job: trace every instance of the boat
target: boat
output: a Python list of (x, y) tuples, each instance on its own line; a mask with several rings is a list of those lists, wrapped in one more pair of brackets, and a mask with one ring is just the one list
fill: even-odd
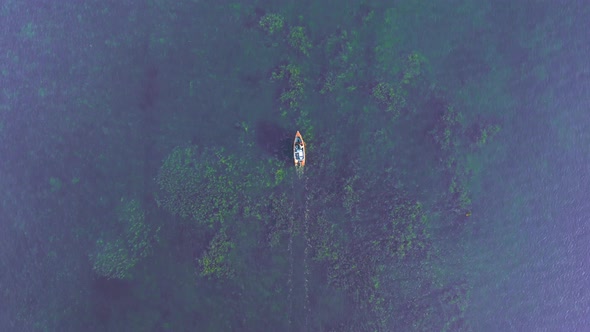
[(306, 157), (305, 144), (305, 143), (299, 131), (297, 131), (294, 141), (293, 148), (294, 159), (294, 163), (296, 167), (301, 167), (305, 166)]

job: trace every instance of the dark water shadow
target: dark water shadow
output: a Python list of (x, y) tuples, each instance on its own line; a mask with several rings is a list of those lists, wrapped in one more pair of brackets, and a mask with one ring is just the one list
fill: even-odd
[(110, 320), (117, 316), (113, 311), (116, 305), (117, 307), (122, 302), (130, 302), (132, 299), (132, 290), (130, 281), (115, 279), (110, 279), (103, 277), (99, 277), (94, 280), (92, 286), (94, 305), (94, 313), (96, 317), (101, 324), (108, 325)]
[(272, 122), (264, 120), (256, 123), (255, 129), (256, 131), (256, 144), (266, 153), (281, 161), (287, 163), (291, 162), (292, 142), (295, 133)]

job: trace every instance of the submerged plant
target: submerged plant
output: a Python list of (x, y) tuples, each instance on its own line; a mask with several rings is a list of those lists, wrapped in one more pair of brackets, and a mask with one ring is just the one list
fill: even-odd
[(271, 81), (283, 83), (285, 87), (281, 92), (279, 99), (282, 108), (285, 113), (289, 110), (289, 111), (298, 109), (305, 96), (304, 81), (301, 72), (301, 68), (294, 64), (289, 64), (287, 65), (282, 65), (272, 72), (271, 77)]
[(272, 35), (282, 30), (284, 25), (284, 19), (281, 15), (274, 13), (268, 13), (262, 17), (259, 21), (259, 25), (267, 34)]
[(372, 90), (372, 96), (377, 102), (386, 112), (391, 114), (394, 119), (398, 117), (401, 113), (401, 111), (406, 105), (406, 101), (405, 92), (400, 86), (383, 82), (376, 85)]
[(172, 214), (185, 218), (189, 218), (207, 224), (220, 222), (237, 212), (240, 195), (248, 184), (247, 182), (239, 179), (243, 162), (231, 155), (226, 154), (223, 149), (200, 149), (196, 146), (176, 147), (165, 160), (159, 171), (156, 181), (159, 187), (157, 202), (166, 210)]
[(422, 55), (416, 52), (412, 52), (406, 59), (403, 71), (403, 77), (401, 81), (402, 84), (412, 84), (419, 76), (423, 74), (424, 70), (424, 65), (426, 62), (426, 58)]
[(309, 52), (312, 47), (312, 45), (308, 37), (305, 32), (305, 28), (301, 26), (295, 26), (290, 29), (288, 40), (290, 45), (295, 49), (304, 55), (309, 57)]
[(214, 277), (224, 279), (232, 278), (234, 276), (235, 272), (231, 265), (229, 258), (230, 251), (235, 247), (235, 243), (231, 242), (226, 234), (225, 230), (219, 230), (211, 240), (209, 244), (208, 248), (198, 261), (200, 268), (200, 275), (209, 278)]
[(145, 222), (145, 213), (137, 199), (123, 200), (117, 210), (117, 217), (123, 233), (110, 240), (98, 240), (96, 253), (91, 256), (94, 271), (101, 276), (111, 279), (127, 279), (131, 277), (131, 272), (135, 265), (141, 260), (149, 256), (153, 249), (153, 244), (158, 242), (158, 235), (160, 228), (155, 229)]

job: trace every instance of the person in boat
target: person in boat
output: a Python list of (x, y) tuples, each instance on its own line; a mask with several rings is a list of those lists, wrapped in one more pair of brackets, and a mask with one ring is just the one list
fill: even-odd
[(304, 154), (303, 153), (303, 147), (299, 140), (296, 144), (296, 149), (295, 147), (296, 153), (296, 158), (298, 161), (302, 161), (303, 159)]

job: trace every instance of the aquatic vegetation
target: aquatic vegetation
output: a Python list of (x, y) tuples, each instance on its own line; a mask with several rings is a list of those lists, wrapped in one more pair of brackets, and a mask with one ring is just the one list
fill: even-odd
[(476, 156), (477, 150), (481, 148), (493, 138), (500, 130), (500, 126), (487, 119), (480, 119), (472, 124), (468, 124), (463, 114), (451, 105), (447, 105), (435, 127), (430, 133), (440, 152), (441, 169), (448, 185), (448, 192), (440, 197), (440, 209), (446, 213), (457, 222), (456, 216), (470, 217), (472, 201), (469, 185), (473, 175), (473, 161)]
[(201, 149), (196, 146), (176, 147), (165, 160), (159, 171), (156, 181), (159, 187), (157, 202), (166, 210), (174, 215), (199, 221), (200, 223), (209, 224), (220, 222), (237, 212), (241, 194), (250, 183), (239, 179), (244, 162), (231, 155), (225, 153), (223, 149)]
[(268, 244), (272, 247), (279, 246), (290, 232), (295, 232), (292, 228), (294, 221), (294, 214), (293, 205), (285, 193), (280, 194), (271, 194), (267, 202), (268, 205), (267, 216), (263, 219), (266, 225), (266, 237)]
[(314, 231), (311, 235), (311, 240), (314, 245), (313, 258), (315, 261), (322, 262), (326, 262), (329, 264), (333, 264), (337, 262), (341, 254), (341, 250), (339, 247), (337, 228), (336, 224), (329, 221), (325, 215), (322, 214), (317, 216), (316, 225), (318, 227), (314, 227)]
[[(148, 297), (163, 301), (159, 306), (149, 301), (133, 319), (142, 320), (146, 312), (155, 313), (143, 329), (106, 329), (111, 330), (179, 330), (199, 320), (198, 330), (246, 330), (264, 326), (269, 330), (349, 331), (432, 330), (458, 330), (466, 296), (461, 286), (449, 285), (449, 275), (435, 279), (431, 273), (432, 229), (448, 228), (443, 219), (464, 220), (471, 208), (471, 177), (464, 164), (465, 155), (490, 142), (499, 131), (499, 125), (477, 125), (466, 139), (464, 122), (480, 107), (451, 106), (410, 114), (419, 101), (445, 92), (421, 89), (425, 86), (442, 86), (446, 82), (429, 80), (429, 62), (421, 53), (407, 51), (425, 44), (417, 36), (431, 33), (441, 22), (436, 15), (420, 34), (408, 30), (407, 23), (419, 16), (394, 4), (361, 3), (344, 3), (326, 16), (316, 3), (293, 2), (286, 7), (274, 3), (228, 4), (209, 6), (223, 9), (222, 21), (209, 14), (197, 23), (184, 10), (201, 8), (193, 4), (161, 10), (179, 30), (165, 35), (184, 41), (198, 30), (200, 39), (178, 44), (160, 33), (147, 38), (145, 47), (134, 47), (134, 56), (124, 58), (116, 64), (126, 66), (125, 59), (153, 59), (154, 45), (167, 46), (168, 60), (181, 59), (183, 67), (167, 66), (166, 77), (190, 83), (190, 90), (168, 100), (167, 105), (158, 104), (158, 70), (147, 69), (147, 82), (137, 88), (140, 98), (138, 111), (152, 109), (148, 119), (132, 112), (108, 112), (110, 120), (91, 121), (92, 143), (104, 142), (86, 158), (59, 157), (62, 163), (79, 160), (76, 166), (98, 160), (106, 179), (122, 179), (117, 157), (128, 156), (129, 167), (145, 166), (130, 177), (128, 182), (91, 186), (94, 170), (73, 171), (85, 181), (70, 187), (67, 173), (41, 172), (41, 185), (47, 185), (48, 174), (62, 179), (48, 179), (56, 200), (69, 203), (69, 189), (95, 194), (99, 188), (101, 200), (93, 209), (80, 209), (91, 214), (104, 206), (103, 198), (117, 189), (152, 188), (151, 158), (173, 140), (192, 135), (208, 144), (229, 143), (227, 148), (194, 145), (175, 147), (163, 161), (155, 179), (157, 210), (143, 211), (138, 200), (125, 200), (117, 210), (117, 224), (96, 243), (95, 252), (90, 257), (95, 273), (106, 278), (132, 279), (143, 259), (150, 258), (159, 231), (145, 216), (157, 216), (165, 223), (168, 247), (155, 263), (166, 265), (159, 273), (153, 263), (145, 266), (154, 270), (133, 286), (142, 301)], [(297, 126), (309, 143), (309, 168), (300, 180), (294, 176), (290, 143), (281, 138)], [(281, 326), (262, 322), (284, 323), (288, 304), (293, 308), (292, 320), (309, 319), (310, 325)], [(31, 252), (42, 260), (33, 234), (23, 234), (23, 253)], [(129, 141), (128, 147), (109, 154), (103, 149), (120, 137)], [(474, 39), (483, 32), (486, 49), (497, 50), (487, 28), (473, 30)], [(235, 126), (234, 134), (217, 131), (222, 116)], [(274, 125), (278, 133), (266, 134), (256, 123), (262, 119)], [(117, 38), (121, 45), (142, 46), (128, 34)], [(76, 266), (57, 250), (51, 261)], [(129, 126), (137, 126), (143, 117), (143, 132), (128, 135)], [(204, 321), (228, 318), (224, 329)], [(209, 287), (208, 280), (224, 279), (223, 287)], [(439, 63), (447, 55), (426, 50)], [(424, 132), (433, 128), (433, 141), (422, 140)], [(264, 80), (271, 71), (275, 95)], [(287, 285), (294, 286), (292, 301), (286, 301)], [(85, 229), (97, 229), (97, 225), (74, 231), (84, 241)], [(326, 22), (304, 21), (310, 17), (327, 17)], [(271, 9), (290, 15), (291, 22), (277, 13), (264, 12)], [(114, 131), (108, 125), (118, 123), (126, 130)], [(171, 114), (159, 111), (166, 109), (188, 110)], [(82, 109), (106, 109), (90, 103)], [(69, 149), (78, 156), (87, 149)], [(52, 150), (31, 150), (31, 156)], [(186, 273), (186, 266), (194, 267), (197, 273)], [(68, 234), (50, 240), (58, 244)], [(471, 88), (457, 95), (474, 95)], [(58, 147), (71, 141), (60, 137)], [(302, 304), (309, 287), (310, 301)], [(289, 267), (294, 280), (286, 282)], [(46, 86), (35, 90), (46, 95)], [(432, 170), (437, 159), (442, 167)], [(418, 164), (427, 165), (417, 170), (411, 168)], [(135, 11), (129, 23), (136, 23)], [(22, 234), (34, 229), (22, 227)], [(279, 109), (282, 117), (270, 110)]]
[(280, 168), (276, 170), (275, 175), (275, 184), (273, 185), (277, 186), (284, 180), (285, 176), (285, 170), (281, 168)]
[(231, 265), (228, 257), (231, 251), (236, 246), (228, 237), (225, 231), (220, 229), (210, 241), (208, 248), (198, 261), (200, 268), (200, 275), (204, 277), (224, 279), (232, 278), (235, 274), (235, 271)]
[(487, 144), (501, 129), (499, 125), (495, 124), (489, 124), (479, 129), (478, 133), (477, 133), (475, 145), (479, 148), (480, 148)]
[(447, 105), (435, 128), (430, 132), (441, 154), (440, 158), (442, 175), (448, 184), (448, 192), (440, 196), (440, 209), (451, 218), (453, 223), (457, 222), (456, 216), (471, 216), (471, 194), (468, 188), (468, 184), (471, 178), (471, 174), (464, 165), (466, 146), (469, 140), (465, 126), (465, 121), (462, 113), (458, 112), (453, 106)]
[(275, 82), (281, 82), (285, 87), (281, 93), (279, 99), (281, 103), (281, 108), (285, 116), (289, 110), (290, 111), (295, 110), (299, 108), (301, 103), (305, 97), (304, 80), (301, 74), (301, 68), (294, 64), (289, 64), (287, 65), (282, 65), (272, 72), (271, 76), (271, 80)]
[(236, 215), (239, 209), (244, 209), (250, 203), (255, 201), (256, 196), (266, 189), (275, 187), (283, 183), (284, 175), (280, 162), (269, 158), (253, 163), (244, 158), (228, 153), (222, 148), (200, 148), (196, 146), (176, 147), (165, 159), (159, 171), (155, 181), (159, 188), (157, 193), (156, 200), (159, 205), (173, 215), (194, 220), (200, 223), (210, 225), (224, 222), (228, 217)]
[(406, 92), (398, 85), (381, 82), (372, 88), (372, 96), (377, 102), (380, 106), (386, 112), (391, 114), (393, 119), (397, 118), (401, 113), (402, 109), (406, 106)]
[(378, 72), (388, 79), (392, 79), (397, 78), (402, 65), (395, 60), (401, 58), (401, 55), (403, 42), (406, 37), (403, 31), (403, 26), (399, 23), (403, 21), (400, 17), (402, 14), (393, 8), (389, 8), (383, 13), (384, 21), (376, 27), (377, 31), (376, 35), (377, 39), (374, 51), (378, 69)]
[(441, 117), (441, 121), (438, 122), (436, 127), (430, 132), (435, 142), (444, 153), (450, 156), (462, 141), (463, 141), (465, 133), (463, 115), (452, 106), (448, 105), (445, 109)]
[(355, 175), (347, 179), (344, 185), (343, 192), (344, 192), (343, 199), (343, 206), (347, 214), (352, 215), (354, 214), (356, 206), (359, 204), (361, 197), (363, 193), (362, 190), (355, 189), (355, 182), (359, 180), (359, 177), (356, 173)]
[(200, 176), (203, 171), (203, 166), (195, 163), (197, 151), (197, 147), (177, 147), (167, 156), (162, 165), (156, 178), (156, 182), (160, 190), (159, 194), (156, 199), (157, 203), (170, 213), (184, 218), (192, 216), (192, 212), (195, 207), (193, 198), (197, 195), (200, 188)]
[(62, 187), (62, 182), (59, 178), (55, 177), (50, 177), (49, 182), (50, 186), (50, 190), (52, 193), (59, 192)]
[(305, 31), (305, 28), (301, 26), (295, 26), (290, 29), (288, 40), (290, 46), (305, 56), (309, 56), (309, 52), (312, 48), (312, 44), (310, 40)]
[(322, 78), (323, 80), (320, 90), (320, 94), (327, 94), (333, 92), (337, 87), (338, 82), (338, 78), (333, 72), (329, 72)]
[(137, 199), (127, 200), (123, 200), (117, 210), (117, 217), (122, 229), (122, 234), (114, 236), (112, 240), (98, 240), (96, 244), (97, 248), (95, 254), (91, 255), (94, 271), (101, 276), (111, 279), (128, 279), (132, 276), (131, 272), (135, 265), (141, 260), (149, 256), (152, 252), (154, 243), (158, 242), (158, 235), (160, 228), (155, 228), (145, 223), (145, 213)]
[(470, 200), (466, 198), (464, 185), (461, 184), (458, 180), (458, 176), (455, 175), (451, 180), (451, 184), (449, 186), (449, 194), (453, 196), (457, 196), (461, 198), (460, 200), (461, 204), (459, 205), (462, 205), (470, 203)]
[[(382, 282), (387, 276), (383, 267), (410, 262), (418, 262), (428, 258), (432, 244), (429, 232), (430, 217), (422, 204), (396, 185), (394, 170), (388, 170), (380, 174), (360, 172), (361, 168), (351, 166), (350, 175), (326, 185), (318, 184), (309, 195), (312, 197), (310, 211), (313, 221), (310, 225), (311, 258), (325, 274), (328, 285), (343, 291), (353, 299), (356, 310), (371, 318), (371, 329), (384, 330), (390, 317), (388, 291), (382, 288)], [(323, 157), (328, 154), (322, 153), (318, 161), (319, 170), (313, 175), (319, 177), (323, 174), (328, 177), (339, 169)], [(325, 148), (320, 145), (319, 150)]]
[(328, 41), (326, 42), (325, 51), (329, 59), (330, 65), (333, 67), (338, 67), (342, 68), (346, 67), (351, 60), (359, 46), (359, 33), (353, 30), (349, 32), (343, 29), (340, 34), (336, 34), (329, 37)]
[(240, 222), (248, 220), (262, 221), (268, 218), (266, 212), (268, 191), (284, 183), (285, 175), (281, 162), (270, 158), (251, 161), (247, 155), (239, 157), (220, 148), (200, 148), (196, 146), (176, 147), (164, 161), (156, 178), (159, 189), (157, 193), (157, 201), (160, 207), (172, 214), (184, 218), (188, 225), (196, 230), (205, 229), (214, 233), (207, 249), (199, 254), (198, 263), (199, 275), (210, 278), (232, 278), (236, 273), (236, 263), (232, 250), (237, 246), (229, 235), (240, 229)]
[(422, 55), (416, 52), (414, 52), (407, 56), (405, 63), (403, 71), (403, 77), (401, 81), (402, 84), (411, 84), (425, 71), (424, 66), (426, 63), (426, 58)]
[(353, 92), (357, 90), (359, 84), (359, 80), (362, 80), (363, 69), (365, 68), (365, 63), (363, 58), (360, 33), (354, 30), (350, 31), (343, 30), (329, 36), (323, 44), (323, 49), (324, 55), (329, 61), (328, 71), (320, 76), (319, 82), (321, 82), (319, 90), (320, 94), (325, 94), (337, 92), (342, 95), (348, 92)]
[(119, 240), (105, 242), (99, 239), (96, 244), (97, 248), (97, 253), (90, 258), (93, 260), (93, 270), (99, 275), (111, 279), (127, 279), (131, 278), (131, 270), (137, 264), (137, 259), (133, 257), (130, 257), (130, 252), (127, 250), (125, 241)]
[(384, 244), (386, 247), (393, 246), (388, 250), (399, 258), (403, 259), (408, 256), (420, 256), (420, 252), (426, 248), (429, 236), (426, 230), (428, 219), (426, 214), (424, 213), (422, 204), (420, 202), (402, 201), (390, 212), (389, 216), (391, 219), (393, 234), (390, 239), (392, 241)]
[[(350, 209), (355, 210), (358, 217), (354, 219), (364, 222), (362, 227), (353, 226), (353, 239), (359, 239), (359, 246), (362, 242), (362, 249), (357, 248), (357, 252), (364, 252), (375, 257), (372, 259), (387, 260), (391, 259), (402, 260), (409, 257), (416, 259), (424, 256), (429, 243), (429, 235), (427, 231), (428, 215), (424, 210), (422, 203), (412, 198), (401, 189), (395, 187), (392, 174), (387, 172), (377, 180), (361, 178), (344, 186), (345, 192), (359, 192), (364, 193)], [(344, 193), (343, 197), (344, 203), (350, 203), (348, 195)], [(373, 192), (386, 193), (374, 197)]]
[(310, 111), (301, 109), (298, 118), (296, 119), (297, 127), (305, 134), (306, 148), (308, 152), (313, 151), (314, 147), (314, 127), (313, 122), (310, 116)]
[(284, 17), (278, 14), (274, 13), (268, 13), (263, 16), (259, 21), (259, 25), (267, 34), (272, 35), (283, 30), (284, 24)]
[(471, 331), (474, 329), (469, 326), (465, 320), (465, 313), (468, 301), (471, 293), (470, 289), (465, 281), (453, 281), (442, 287), (435, 287), (424, 296), (415, 300), (408, 306), (399, 310), (404, 310), (403, 325), (412, 327), (412, 330), (419, 331)]

